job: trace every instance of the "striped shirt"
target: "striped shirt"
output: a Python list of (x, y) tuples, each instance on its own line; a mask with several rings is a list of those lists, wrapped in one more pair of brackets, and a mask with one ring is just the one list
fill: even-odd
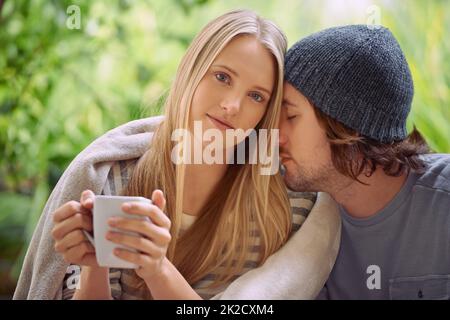
[[(132, 299), (151, 299), (151, 296), (146, 286), (138, 286), (136, 283), (136, 278), (134, 269), (121, 269), (111, 268), (109, 275), (112, 297), (115, 299), (127, 300)], [(259, 232), (253, 232), (251, 237), (256, 237), (254, 246), (250, 248), (246, 260), (243, 270), (236, 276), (227, 283), (219, 287), (209, 288), (219, 274), (220, 268), (213, 273), (207, 275), (199, 281), (192, 285), (193, 289), (204, 299), (209, 299), (225, 290), (228, 285), (237, 278), (245, 273), (258, 266), (260, 243)], [(126, 186), (136, 163), (137, 159), (117, 161), (112, 166), (105, 184), (102, 191), (101, 195), (119, 195), (121, 190)], [(295, 192), (288, 190), (288, 194), (291, 207), (292, 219), (291, 235), (300, 228), (313, 206), (316, 199), (316, 193), (307, 193)], [(70, 265), (64, 279), (63, 288), (63, 299), (71, 299), (75, 291), (80, 272), (80, 267), (75, 265)], [(197, 217), (183, 214), (182, 221), (181, 232), (186, 231), (195, 221)]]

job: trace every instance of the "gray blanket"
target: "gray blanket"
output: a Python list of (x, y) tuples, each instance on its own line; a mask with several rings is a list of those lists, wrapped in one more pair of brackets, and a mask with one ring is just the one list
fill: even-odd
[[(91, 189), (96, 195), (100, 193), (107, 179), (108, 172), (115, 161), (139, 158), (147, 151), (154, 131), (164, 117), (160, 116), (132, 121), (109, 131), (94, 141), (73, 160), (60, 179), (49, 197), (29, 245), (13, 299), (62, 299), (62, 284), (68, 265), (54, 250), (54, 243), (51, 233), (53, 226), (52, 213), (65, 202), (72, 200), (79, 201), (82, 190)], [(335, 202), (327, 194), (319, 194), (318, 200), (300, 230), (290, 239), (286, 245), (266, 261), (262, 267), (252, 270), (236, 280), (223, 292), (214, 298), (231, 299), (311, 299), (315, 297), (325, 282), (333, 266), (339, 246), (340, 234), (340, 220)]]

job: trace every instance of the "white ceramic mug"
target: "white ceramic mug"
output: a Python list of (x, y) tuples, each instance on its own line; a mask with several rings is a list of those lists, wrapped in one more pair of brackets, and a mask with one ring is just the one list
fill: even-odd
[(140, 201), (149, 203), (153, 203), (149, 199), (142, 197), (120, 196), (110, 196), (96, 195), (94, 199), (93, 212), (93, 228), (94, 238), (87, 231), (83, 230), (84, 233), (94, 247), (96, 252), (96, 258), (99, 266), (113, 268), (137, 268), (137, 265), (121, 259), (114, 255), (113, 250), (116, 248), (124, 248), (130, 251), (137, 252), (137, 250), (121, 245), (112, 242), (106, 239), (107, 232), (111, 230), (131, 235), (138, 236), (138, 234), (131, 232), (125, 232), (115, 228), (110, 227), (108, 224), (108, 219), (112, 217), (122, 217), (130, 219), (151, 220), (147, 217), (129, 214), (122, 211), (121, 207), (123, 203), (128, 202)]

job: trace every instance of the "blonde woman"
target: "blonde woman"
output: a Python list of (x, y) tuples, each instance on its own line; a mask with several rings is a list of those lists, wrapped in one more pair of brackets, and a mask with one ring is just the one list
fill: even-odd
[[(235, 279), (247, 271), (260, 265), (287, 241), (292, 231), (298, 229), (314, 201), (313, 196), (303, 196), (303, 209), (291, 210), (287, 193), (279, 173), (268, 175), (261, 174), (263, 165), (260, 161), (250, 164), (248, 152), (245, 164), (174, 163), (173, 152), (175, 145), (172, 133), (181, 128), (192, 132), (196, 123), (204, 128), (220, 130), (225, 142), (226, 129), (256, 129), (274, 130), (278, 125), (283, 85), (283, 59), (286, 48), (286, 36), (271, 22), (261, 18), (251, 11), (239, 10), (222, 15), (208, 24), (195, 38), (182, 59), (165, 104), (165, 115), (157, 125), (147, 151), (140, 158), (123, 161), (118, 158), (111, 167), (102, 194), (142, 196), (153, 200), (153, 205), (130, 203), (122, 208), (127, 213), (148, 216), (152, 222), (124, 219), (110, 219), (110, 226), (139, 233), (140, 238), (112, 232), (106, 237), (113, 242), (137, 249), (139, 253), (116, 249), (116, 256), (139, 265), (138, 269), (111, 269), (98, 267), (95, 257), (95, 251), (83, 234), (82, 230), (92, 231), (92, 192), (88, 190), (81, 195), (80, 202), (72, 201), (65, 203), (52, 213), (54, 247), (72, 267), (81, 265), (81, 275), (78, 289), (69, 288), (65, 276), (63, 298), (84, 299), (192, 299), (209, 298), (221, 292)], [(236, 141), (232, 146), (224, 146), (222, 159), (228, 159), (237, 152), (238, 145), (244, 144), (248, 151), (252, 148), (248, 136)], [(185, 145), (193, 151), (205, 149), (205, 142), (194, 138), (191, 144)], [(272, 154), (270, 135), (266, 153)]]

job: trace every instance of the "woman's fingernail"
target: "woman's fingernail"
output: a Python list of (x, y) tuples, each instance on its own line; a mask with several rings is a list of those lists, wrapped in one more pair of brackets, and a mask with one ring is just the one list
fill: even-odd
[(110, 218), (108, 221), (108, 222), (110, 226), (114, 226), (117, 225), (117, 219), (115, 218)]
[(124, 203), (122, 206), (123, 209), (126, 210), (130, 209), (131, 207), (132, 206), (128, 203)]

